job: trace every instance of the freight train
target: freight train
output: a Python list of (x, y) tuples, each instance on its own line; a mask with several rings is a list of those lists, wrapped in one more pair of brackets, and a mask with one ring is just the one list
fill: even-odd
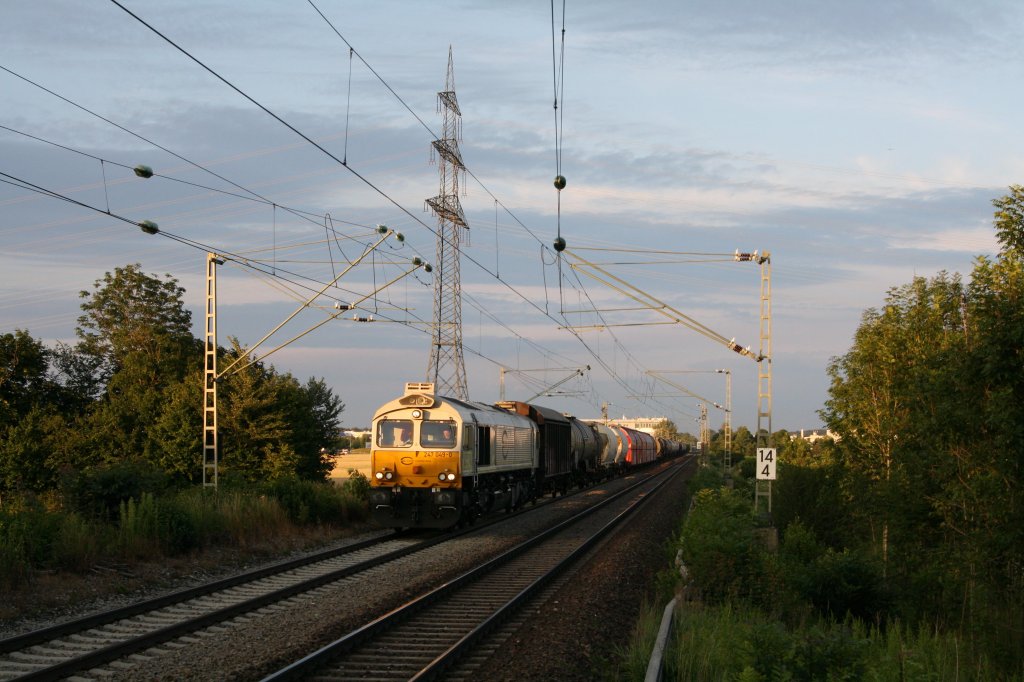
[(372, 518), (381, 526), (399, 528), (445, 528), (470, 522), (494, 510), (513, 511), (545, 494), (564, 493), (657, 460), (686, 454), (690, 446), (629, 428), (584, 421), (543, 406), (512, 401), (489, 405), (436, 395), (433, 383), (407, 383), (402, 396), (379, 407), (373, 418), (369, 504)]

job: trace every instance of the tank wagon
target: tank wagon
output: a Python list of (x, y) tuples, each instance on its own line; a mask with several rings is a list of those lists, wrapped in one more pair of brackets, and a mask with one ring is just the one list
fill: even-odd
[(603, 471), (609, 474), (616, 474), (626, 467), (626, 446), (624, 445), (622, 432), (616, 427), (599, 422), (588, 422), (599, 438), (599, 447), (598, 462)]
[(657, 456), (654, 436), (650, 434), (627, 427), (618, 427), (623, 432), (627, 446), (626, 457), (627, 465), (631, 467), (654, 462)]
[[(641, 431), (588, 423), (547, 407), (512, 401), (489, 405), (436, 395), (433, 383), (407, 383), (403, 395), (381, 406), (373, 416), (369, 504), (372, 519), (384, 527), (444, 528), (471, 521), (493, 510), (514, 510), (548, 492), (565, 494), (571, 487), (588, 485), (605, 475), (654, 461), (659, 455), (654, 437)], [(662, 445), (665, 454), (672, 448)]]

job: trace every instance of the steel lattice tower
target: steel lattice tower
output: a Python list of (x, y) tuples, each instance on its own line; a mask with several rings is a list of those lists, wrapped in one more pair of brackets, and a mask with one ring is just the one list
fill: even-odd
[(433, 381), (437, 393), (465, 400), (469, 399), (462, 345), (460, 259), (460, 246), (463, 230), (469, 230), (459, 199), (459, 174), (465, 175), (465, 169), (458, 146), (461, 135), (461, 116), (455, 92), (452, 52), (450, 47), (445, 90), (438, 93), (438, 110), (443, 116), (443, 138), (434, 141), (432, 154), (437, 151), (440, 186), (438, 196), (426, 200), (438, 220), (436, 266), (434, 281), (434, 302), (431, 352), (427, 372), (427, 381)]

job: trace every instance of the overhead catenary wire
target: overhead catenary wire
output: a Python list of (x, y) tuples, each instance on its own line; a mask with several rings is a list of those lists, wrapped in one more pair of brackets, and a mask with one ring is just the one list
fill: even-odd
[[(258, 276), (267, 277), (271, 281), (281, 280), (308, 291), (313, 291), (312, 287), (288, 278), (285, 274), (304, 279), (308, 279), (301, 275), (278, 267), (276, 273), (258, 266), (260, 262), (244, 255), (176, 235), (165, 230), (160, 230), (157, 234), (195, 249), (206, 252), (215, 252), (220, 256), (236, 264), (254, 271)], [(14, 176), (0, 172), (0, 182), (45, 195), (110, 217), (133, 226), (139, 226), (139, 221), (99, 208)], [(555, 356), (560, 355), (546, 350), (499, 321), (482, 306), (474, 301), (473, 304), (521, 340), (535, 347), (541, 352)], [(330, 321), (339, 318), (341, 313), (330, 313), (328, 318), (260, 357), (265, 358), (280, 348), (306, 335)], [(417, 318), (413, 324), (385, 316), (384, 319), (417, 329), (417, 324), (423, 326), (422, 333), (429, 324), (427, 321)], [(467, 351), (497, 366), (505, 366), (501, 362), (474, 349), (467, 348)], [(373, 295), (364, 295), (358, 304), (347, 304), (346, 311), (355, 309)], [(401, 275), (392, 281), (374, 289), (376, 293), (406, 275)], [(328, 298), (335, 298), (325, 293), (331, 282), (319, 292)], [(257, 346), (252, 346), (246, 349), (247, 356), (255, 350)], [(221, 376), (227, 376), (228, 369), (221, 372)], [(254, 357), (248, 364), (252, 364), (258, 360)], [(266, 340), (270, 333), (259, 344)]]
[[(230, 192), (217, 188), (209, 187), (167, 176), (161, 176), (155, 173), (153, 177), (162, 177), (165, 179), (183, 183), (188, 185), (200, 187), (211, 191), (223, 193), (228, 195), (247, 200), (260, 202), (267, 205), (276, 206), (277, 204), (268, 199), (264, 199), (259, 197), (252, 197)], [(19, 134), (44, 143), (49, 144), (73, 153), (101, 160), (101, 158), (49, 140), (3, 126), (1, 127), (15, 133)], [(243, 256), (247, 253), (251, 255), (245, 259), (247, 262), (253, 260), (252, 256), (256, 256), (262, 249), (250, 249), (252, 250), (236, 252)], [(25, 187), (23, 188), (30, 189), (56, 197), (57, 193), (39, 188)], [(511, 329), (505, 325), (507, 330), (519, 338), (527, 341), (529, 340)], [(337, 240), (339, 236), (336, 230), (330, 228), (330, 238)], [(132, 170), (131, 166), (107, 160), (110, 163), (120, 166), (128, 170)], [(291, 245), (295, 247), (324, 242), (299, 242), (301, 243)], [(544, 353), (549, 353), (551, 352), (538, 346), (537, 351)], [(206, 248), (224, 252), (224, 249), (214, 249), (214, 247), (203, 247)], [(274, 251), (281, 246), (272, 246), (270, 250)], [(329, 221), (331, 218), (329, 214), (325, 214), (325, 219)], [(348, 239), (353, 239), (348, 235), (341, 235)], [(421, 324), (427, 324), (421, 320), (417, 322)], [(354, 223), (348, 223), (352, 225), (357, 225)], [(95, 207), (89, 207), (95, 209)]]
[[(199, 169), (243, 191), (268, 203), (272, 203), (270, 200), (195, 162), (188, 159), (165, 147), (73, 101), (26, 77), (0, 65), (0, 69), (87, 113), (117, 128), (122, 131), (155, 147), (194, 167)], [(116, 0), (110, 0), (116, 4)]]
[[(543, 313), (550, 319), (551, 319), (556, 322), (558, 322), (552, 316), (546, 313), (546, 311), (540, 311), (540, 310), (535, 304), (534, 306), (533, 303), (530, 298), (524, 295), (517, 289), (509, 283), (502, 280), (499, 273), (495, 272), (496, 273), (492, 273), (495, 278), (496, 279), (500, 281), (508, 288), (512, 291), (518, 296), (532, 305), (534, 308)], [(496, 206), (500, 206), (504, 209), (511, 215), (515, 218), (516, 222), (522, 226), (523, 228), (526, 225), (522, 225), (521, 221), (517, 220), (519, 219), (515, 217), (516, 216), (509, 211), (508, 211), (507, 207), (505, 207), (495, 196), (495, 200)], [(301, 136), (308, 141), (310, 141), (309, 140), (295, 129), (293, 128), (282, 120), (278, 119), (279, 120), (293, 130)], [(535, 239), (537, 235), (534, 234), (527, 227), (527, 232), (531, 234)], [(589, 348), (586, 343), (583, 343), (584, 347), (589, 349), (587, 350), (592, 353), (593, 353), (592, 349)], [(386, 196), (388, 195), (381, 193), (383, 194), (381, 195), (386, 197), (390, 200), (390, 197), (388, 197)], [(468, 259), (472, 262), (475, 262), (475, 260), (471, 258)], [(486, 272), (488, 272), (487, 268), (481, 268)], [(120, 6), (123, 10), (123, 6), (118, 3), (114, 2)], [(474, 176), (472, 177), (478, 181), (480, 180)], [(615, 372), (611, 372), (612, 376), (615, 376)], [(272, 202), (270, 202), (272, 206), (273, 205), (277, 205)], [(372, 187), (373, 185), (369, 183), (366, 183)], [(347, 162), (347, 158), (343, 160), (343, 161)], [(479, 263), (476, 263), (478, 267), (480, 267)], [(359, 179), (363, 179), (361, 175)], [(418, 223), (419, 221), (422, 225), (422, 222), (417, 220)], [(348, 165), (345, 163), (343, 163), (343, 165)], [(541, 245), (545, 247), (546, 249), (546, 245)], [(254, 99), (252, 101), (255, 103)], [(469, 174), (472, 176), (472, 173)], [(267, 110), (270, 114), (269, 110)], [(365, 180), (364, 178), (364, 182), (366, 182)], [(428, 225), (428, 229), (430, 229), (429, 227)], [(561, 282), (561, 278), (560, 276), (560, 280)], [(129, 14), (131, 14), (130, 11)], [(277, 118), (276, 115), (275, 118)], [(376, 189), (376, 187), (373, 188)], [(394, 203), (393, 200), (392, 203)], [(578, 335), (577, 338), (579, 338)], [(160, 145), (155, 145), (158, 146)]]
[[(360, 174), (349, 163), (344, 163), (330, 152), (266, 107), (240, 89), (140, 17), (126, 8), (117, 0), (110, 0), (116, 5), (212, 75), (316, 148), (351, 172), (369, 187), (386, 199), (396, 207), (436, 236), (436, 230), (415, 216), (367, 178)], [(553, 321), (558, 322), (547, 311), (540, 308), (535, 302), (504, 280), (495, 278), (532, 307)], [(493, 276), (485, 266), (468, 254), (464, 254), (468, 260)], [(381, 79), (382, 83), (394, 94), (394, 90)], [(323, 16), (319, 9), (310, 1), (315, 10)], [(344, 40), (340, 33), (334, 30)], [(420, 121), (419, 117), (413, 114)]]
[[(17, 186), (56, 198), (59, 198), (79, 204), (81, 206), (102, 212), (107, 213), (88, 205), (83, 202), (78, 202), (69, 198), (62, 197), (57, 193), (38, 186), (33, 186), (29, 183), (18, 184), (15, 182), (10, 182)], [(181, 182), (190, 185), (201, 187), (212, 191), (224, 193), (237, 197), (249, 200), (259, 201), (276, 207), (276, 203), (264, 198), (256, 197), (255, 198), (226, 191), (221, 189), (203, 186), (196, 183), (178, 180), (172, 177), (166, 177), (166, 179)], [(12, 132), (23, 135), (39, 141), (47, 143), (74, 153), (79, 154), (93, 158), (100, 158), (89, 154), (54, 142), (12, 129), (4, 127)], [(536, 344), (521, 335), (502, 323), (507, 330), (518, 338), (536, 346)], [(244, 257), (245, 252), (240, 252), (238, 255), (243, 257), (238, 261), (247, 265), (251, 262), (254, 262), (251, 257)], [(216, 248), (203, 245), (199, 248), (210, 250), (215, 250), (222, 253), (228, 253), (223, 249)], [(162, 235), (183, 241), (182, 239), (164, 231)], [(537, 345), (537, 351), (547, 354), (551, 352)], [(500, 364), (497, 361), (478, 353), (481, 357), (496, 364)], [(118, 216), (111, 215), (125, 222), (135, 223), (134, 221)], [(126, 164), (119, 164), (116, 162), (110, 162), (130, 170), (132, 168)], [(274, 281), (275, 277), (271, 277), (269, 273), (263, 273), (264, 276), (270, 277), (270, 281)], [(331, 231), (335, 240), (339, 237), (333, 229)], [(487, 314), (497, 322), (501, 322), (488, 312)], [(259, 250), (250, 250), (249, 253), (255, 255)], [(483, 306), (474, 303), (479, 309), (484, 310)], [(307, 242), (294, 245), (299, 246), (306, 244), (315, 242)], [(420, 320), (419, 324), (426, 324), (424, 321)], [(276, 245), (271, 248), (276, 251)], [(329, 214), (325, 217), (330, 220)], [(350, 238), (346, 234), (346, 238)], [(496, 199), (496, 205), (498, 204)]]

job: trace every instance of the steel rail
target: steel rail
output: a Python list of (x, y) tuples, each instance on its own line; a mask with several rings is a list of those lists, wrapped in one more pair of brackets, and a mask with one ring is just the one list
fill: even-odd
[[(99, 666), (195, 631), (333, 582), (501, 522), (528, 511), (524, 509), (514, 513), (493, 517), (475, 525), (437, 535), (424, 541), (309, 578), (298, 578), (295, 583), (192, 617), (185, 616), (181, 621), (134, 636), (126, 635), (122, 640), (77, 656), (72, 653), (65, 659), (49, 666), (28, 662), (19, 662), (10, 656), (0, 659), (0, 674), (13, 667), (37, 668), (17, 675), (19, 680), (58, 680), (77, 672)], [(273, 564), (205, 584), (76, 619), (5, 639), (0, 641), (0, 654), (22, 654), (23, 658), (36, 656), (31, 647), (59, 642), (70, 635), (85, 634), (92, 630), (137, 616), (267, 578), (406, 537), (408, 532), (393, 532), (310, 555)], [(106, 639), (117, 638), (115, 634), (105, 633)]]
[[(264, 678), (263, 682), (279, 682), (285, 680), (306, 679), (322, 668), (329, 668), (332, 662), (369, 644), (373, 638), (401, 625), (416, 615), (507, 564), (586, 519), (595, 513), (631, 494), (656, 476), (643, 479), (612, 496), (506, 551), (500, 555), (347, 634), (322, 648)], [(431, 679), (450, 665), (470, 647), (533, 596), (560, 572), (573, 563), (623, 521), (657, 490), (685, 470), (685, 466), (673, 466), (664, 472), (664, 477), (648, 492), (634, 501), (580, 545), (500, 606), (436, 655), (410, 679), (420, 680)]]

